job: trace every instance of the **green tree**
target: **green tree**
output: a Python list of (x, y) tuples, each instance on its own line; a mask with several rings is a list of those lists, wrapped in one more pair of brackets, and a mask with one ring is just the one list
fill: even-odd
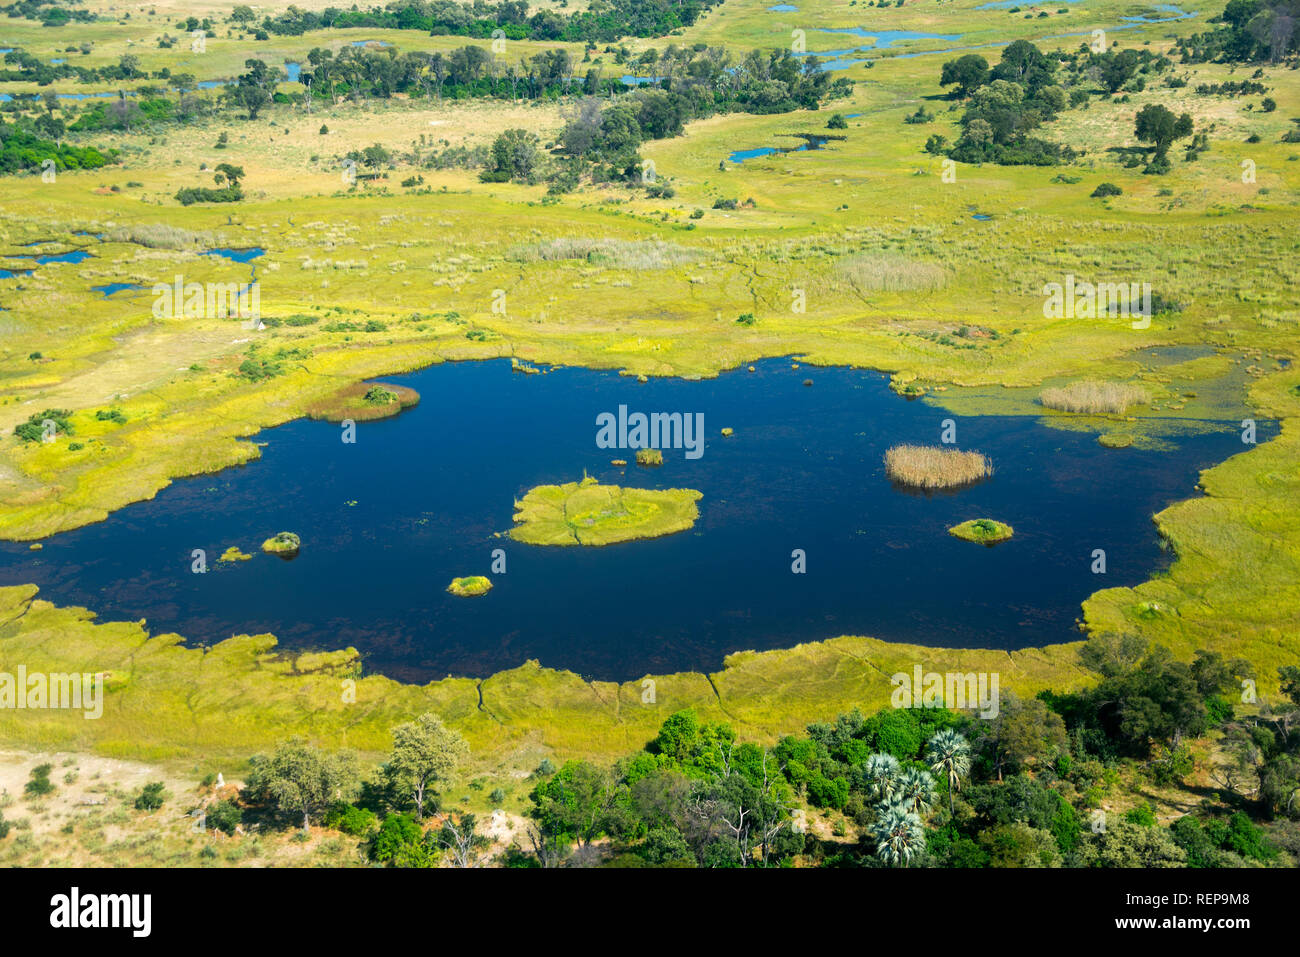
[(413, 802), (417, 819), (422, 819), (430, 791), (437, 786), (444, 786), (452, 780), (458, 765), (469, 755), (468, 745), (458, 733), (445, 727), (439, 717), (431, 713), (425, 713), (414, 721), (395, 727), (392, 732), (394, 745), (384, 769), (385, 779), (395, 791), (407, 797)]
[(528, 131), (516, 128), (507, 130), (500, 134), (492, 144), (491, 154), (495, 170), (513, 180), (526, 181), (532, 177), (538, 161), (538, 136)]
[(960, 786), (961, 779), (968, 773), (970, 765), (970, 749), (967, 740), (953, 729), (944, 729), (935, 734), (928, 744), (926, 750), (926, 759), (933, 772), (946, 778), (948, 784), (951, 814), (954, 807), (954, 793)]
[(358, 774), (354, 756), (347, 752), (339, 753), (328, 752), (295, 738), (279, 746), (270, 757), (257, 756), (252, 759), (247, 785), (251, 793), (274, 804), (284, 814), (301, 814), (303, 830), (309, 829), (312, 816), (325, 810), (337, 799), (344, 798), (358, 783)]
[(955, 60), (946, 62), (942, 68), (940, 86), (954, 86), (953, 97), (957, 99), (965, 99), (988, 80), (990, 74), (988, 61), (976, 54), (967, 54)]
[(919, 816), (909, 811), (903, 805), (889, 805), (882, 808), (875, 821), (869, 829), (870, 836), (875, 845), (876, 856), (889, 866), (907, 866), (925, 851), (925, 832)]
[(1160, 104), (1150, 104), (1143, 107), (1136, 116), (1135, 135), (1140, 142), (1153, 144), (1156, 160), (1164, 161), (1171, 145), (1177, 140), (1191, 135), (1193, 131), (1193, 120), (1188, 112), (1178, 116)]

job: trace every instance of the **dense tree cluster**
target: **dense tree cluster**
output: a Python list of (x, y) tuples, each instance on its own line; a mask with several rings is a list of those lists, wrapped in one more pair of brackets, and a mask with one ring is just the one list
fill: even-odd
[[(1202, 650), (1188, 663), (1132, 635), (1101, 635), (1086, 642), (1080, 659), (1100, 680), (1085, 691), (1023, 699), (1005, 692), (992, 719), (938, 707), (884, 709), (869, 717), (856, 710), (766, 746), (740, 741), (729, 724), (703, 721), (690, 709), (673, 713), (643, 748), (610, 766), (574, 759), (557, 768), (547, 759), (533, 772), (525, 830), (498, 861), (508, 866), (755, 867), (809, 864), (831, 867), (1234, 867), (1283, 863), (1300, 852), (1300, 680), (1300, 666), (1279, 668), (1282, 699), (1237, 716), (1231, 699), (1254, 682), (1247, 663)], [(349, 754), (328, 753), (296, 739), (253, 761), (242, 803), (305, 827), (320, 824), (360, 837), (371, 860), (392, 867), (473, 866), (491, 844), (473, 815), (442, 807), (442, 797), (469, 755), (464, 741), (431, 713), (395, 729), (390, 758), (366, 778)], [(1200, 761), (1222, 791), (1190, 812), (1161, 821), (1147, 795), (1191, 776)], [(1194, 759), (1188, 742), (1220, 728), (1223, 746)]]
[(1066, 147), (1032, 135), (1044, 122), (1049, 122), (1067, 106), (1067, 98), (1056, 77), (1058, 61), (1045, 55), (1031, 43), (1021, 40), (1006, 47), (998, 64), (991, 69), (983, 57), (972, 54), (944, 64), (940, 80), (941, 86), (954, 86), (954, 96), (967, 99), (967, 107), (961, 121), (963, 133), (948, 153), (951, 158), (967, 163), (992, 162), (1009, 165), (1052, 165), (1072, 157), (1073, 153)]
[(1222, 14), (1210, 21), (1217, 29), (1178, 39), (1176, 43), (1184, 63), (1207, 62), (1280, 62), (1300, 53), (1300, 31), (1296, 28), (1300, 17), (1300, 2), (1296, 0), (1230, 0)]
[(506, 0), (494, 4), (479, 0), (472, 3), (455, 0), (396, 0), (381, 8), (366, 9), (329, 7), (319, 12), (290, 8), (287, 12), (265, 18), (260, 25), (265, 32), (282, 35), (300, 35), (309, 31), (330, 28), (373, 28), (418, 30), (434, 35), (453, 35), (480, 38), (499, 36), (514, 40), (556, 40), (572, 42), (608, 42), (626, 36), (645, 37), (662, 36), (695, 23), (702, 12), (712, 6), (717, 0), (594, 0), (583, 9), (566, 14), (546, 8), (530, 13), (526, 0)]
[(56, 170), (99, 168), (113, 161), (115, 151), (102, 152), (94, 147), (79, 147), (60, 142), (64, 132), (62, 123), (47, 114), (34, 118), (20, 117), (10, 124), (0, 120), (0, 175), (28, 171), (41, 171), (49, 160)]

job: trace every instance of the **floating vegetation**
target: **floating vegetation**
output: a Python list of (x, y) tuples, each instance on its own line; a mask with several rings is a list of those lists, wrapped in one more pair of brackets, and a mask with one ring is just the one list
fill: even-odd
[(533, 545), (582, 545), (597, 546), (670, 534), (691, 528), (698, 517), (697, 504), (703, 493), (689, 489), (649, 490), (598, 484), (596, 479), (588, 477), (579, 482), (534, 487), (516, 504), (515, 527), (507, 533), (514, 540)]
[(661, 450), (653, 448), (638, 449), (635, 457), (637, 464), (644, 467), (658, 467), (663, 465), (663, 455)]
[(231, 563), (251, 560), (252, 556), (250, 554), (242, 552), (237, 546), (229, 546), (218, 559), (219, 563)]
[(1014, 531), (1012, 527), (1004, 523), (989, 519), (975, 519), (958, 524), (949, 528), (948, 532), (955, 537), (968, 541), (991, 545), (1008, 540), (1013, 537)]
[(991, 475), (994, 470), (988, 457), (978, 452), (927, 446), (902, 445), (889, 448), (884, 458), (887, 477), (896, 483), (911, 487), (929, 489), (960, 487), (979, 481)]

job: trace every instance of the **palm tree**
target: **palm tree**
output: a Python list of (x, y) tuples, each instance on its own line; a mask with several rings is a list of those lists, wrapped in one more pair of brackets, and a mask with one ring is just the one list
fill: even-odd
[(915, 768), (908, 768), (899, 776), (896, 797), (907, 809), (918, 815), (925, 815), (933, 804), (935, 789), (935, 781), (931, 774), (923, 770)]
[(878, 753), (870, 756), (863, 766), (863, 772), (869, 792), (874, 800), (888, 803), (894, 796), (897, 786), (899, 763), (892, 755), (885, 753)]
[(891, 866), (906, 866), (924, 851), (925, 845), (924, 829), (919, 816), (911, 812), (903, 804), (893, 804), (879, 808), (876, 821), (869, 830), (875, 844), (877, 857)]
[(954, 791), (960, 787), (960, 780), (970, 769), (970, 750), (968, 742), (962, 735), (951, 729), (944, 729), (935, 734), (926, 747), (926, 757), (932, 771), (936, 774), (945, 774), (949, 785), (950, 813), (953, 813)]

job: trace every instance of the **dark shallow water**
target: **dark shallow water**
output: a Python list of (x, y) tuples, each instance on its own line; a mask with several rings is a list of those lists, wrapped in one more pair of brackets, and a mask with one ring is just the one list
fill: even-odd
[[(153, 633), (176, 631), (192, 642), (216, 642), (234, 633), (273, 632), (288, 647), (332, 648), (353, 645), (365, 652), (368, 667), (411, 681), (456, 674), (484, 675), (531, 658), (598, 678), (625, 679), (683, 669), (717, 669), (724, 654), (850, 634), (944, 646), (1019, 647), (1072, 640), (1080, 601), (1098, 588), (1139, 583), (1166, 563), (1150, 516), (1174, 500), (1193, 496), (1198, 471), (1244, 449), (1236, 429), (1181, 439), (1175, 451), (1106, 450), (1089, 434), (1049, 430), (1031, 417), (956, 417), (958, 446), (991, 455), (996, 474), (982, 485), (929, 497), (894, 489), (883, 475), (883, 451), (897, 442), (936, 443), (946, 412), (896, 396), (877, 372), (805, 367), (776, 359), (708, 381), (654, 380), (641, 384), (616, 374), (565, 368), (543, 375), (514, 374), (506, 361), (446, 364), (387, 380), (419, 389), (421, 405), (391, 420), (360, 424), (355, 446), (341, 443), (339, 425), (302, 419), (262, 433), (263, 458), (247, 466), (182, 481), (98, 524), (55, 536), (37, 553), (17, 543), (0, 543), (0, 584), (35, 582), (49, 601), (88, 606), (104, 619), (147, 619)], [(696, 528), (672, 536), (599, 548), (525, 546), (492, 535), (511, 526), (513, 500), (534, 485), (578, 480), (585, 469), (603, 482), (646, 487), (692, 487), (704, 493)], [(609, 460), (634, 454), (596, 448), (596, 416), (621, 404), (633, 411), (703, 412), (707, 446), (699, 460), (669, 449), (659, 470), (612, 468)], [(948, 525), (988, 516), (1014, 525), (1014, 540), (991, 549), (951, 538)], [(505, 548), (508, 568), (485, 598), (462, 599), (444, 593), (451, 577), (489, 572), (494, 548)], [(260, 542), (281, 529), (300, 533), (304, 550), (292, 562), (259, 553)], [(249, 561), (220, 567), (215, 560), (231, 544), (255, 556)], [(191, 574), (191, 551), (206, 549), (209, 573)], [(1108, 575), (1090, 573), (1094, 548), (1106, 549)], [(807, 574), (790, 572), (795, 548), (807, 552)], [(1260, 442), (1275, 433), (1275, 425), (1260, 423)]]

